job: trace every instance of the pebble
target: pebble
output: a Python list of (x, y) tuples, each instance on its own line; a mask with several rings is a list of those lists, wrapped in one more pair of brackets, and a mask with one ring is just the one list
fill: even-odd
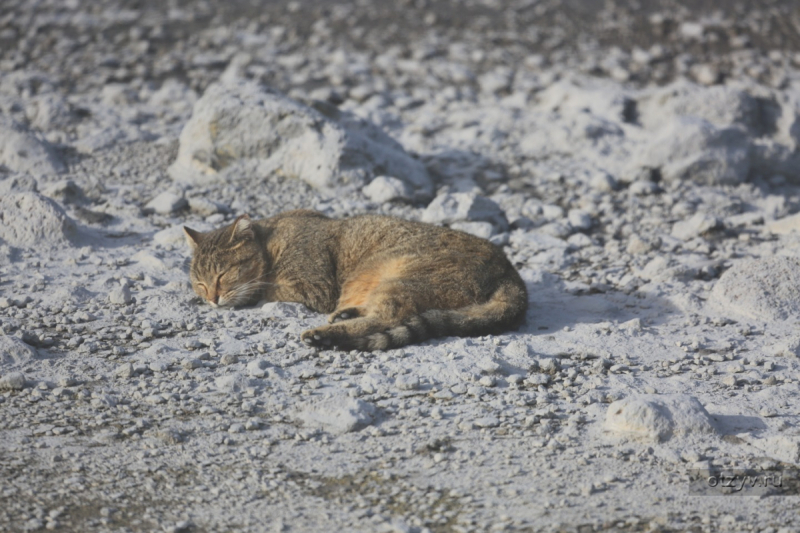
[(259, 378), (264, 378), (267, 374), (267, 365), (266, 361), (259, 360), (255, 360), (248, 363), (246, 367), (246, 370), (249, 376)]
[(183, 369), (190, 370), (196, 369), (202, 367), (202, 362), (198, 359), (194, 358), (188, 359), (189, 358), (182, 360), (181, 365)]
[(131, 378), (134, 374), (134, 366), (130, 363), (123, 363), (116, 368), (114, 374), (118, 377), (125, 379)]
[(168, 367), (167, 363), (162, 362), (158, 361), (160, 362), (153, 362), (149, 364), (149, 369), (154, 372), (158, 372), (159, 373), (167, 371)]
[(485, 416), (487, 417), (482, 417), (474, 420), (473, 423), (476, 427), (483, 428), (492, 428), (500, 426), (500, 421), (497, 417), (491, 416)]
[(126, 305), (132, 302), (132, 298), (130, 290), (127, 284), (115, 288), (110, 291), (108, 295), (108, 299), (110, 303), (118, 305)]
[(188, 205), (187, 200), (182, 196), (166, 190), (158, 195), (145, 205), (145, 212), (153, 212), (164, 215), (169, 215), (182, 209)]
[(18, 391), (24, 389), (26, 382), (26, 378), (24, 374), (20, 372), (11, 372), (0, 377), (0, 390), (14, 390)]
[(220, 358), (220, 363), (227, 366), (239, 362), (239, 359), (237, 355), (232, 353), (224, 353)]
[(419, 389), (420, 385), (420, 381), (418, 377), (414, 376), (406, 375), (395, 377), (395, 384), (399, 390), (415, 390)]

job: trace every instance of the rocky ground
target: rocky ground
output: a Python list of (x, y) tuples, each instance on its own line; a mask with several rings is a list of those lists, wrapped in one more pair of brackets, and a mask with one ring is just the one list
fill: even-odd
[[(85, 531), (794, 531), (800, 528), (798, 384), (800, 373), (800, 9), (794, 2), (585, 2), (568, 0), (344, 2), (6, 1), (0, 4), (0, 502), (1, 531)], [(270, 303), (234, 310), (212, 310), (191, 293), (181, 226), (212, 229), (243, 213), (264, 218), (290, 208), (315, 208), (337, 218), (371, 211), (447, 225), (490, 239), (504, 249), (529, 286), (530, 308), (524, 328), (498, 337), (446, 338), (383, 353), (315, 351), (299, 343), (299, 333), (325, 319), (296, 304)], [(781, 485), (740, 491), (707, 485), (720, 471), (783, 476)]]

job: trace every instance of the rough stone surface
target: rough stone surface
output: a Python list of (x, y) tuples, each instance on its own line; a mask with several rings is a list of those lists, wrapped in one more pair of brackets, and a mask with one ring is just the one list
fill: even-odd
[(624, 436), (630, 436), (654, 442), (662, 442), (674, 437), (686, 436), (692, 434), (706, 435), (716, 433), (714, 422), (700, 402), (694, 396), (679, 394), (668, 394), (662, 395), (643, 394), (632, 396), (613, 402), (609, 405), (603, 427), (607, 432)]
[(642, 167), (660, 168), (661, 175), (666, 182), (690, 180), (700, 184), (714, 185), (742, 183), (749, 176), (751, 147), (746, 133), (737, 127), (719, 128), (707, 121), (691, 117), (679, 117), (670, 121), (661, 128), (639, 162)]
[(5, 368), (22, 365), (37, 358), (38, 353), (36, 349), (30, 346), (18, 338), (7, 335), (0, 335), (0, 367)]
[(300, 407), (297, 416), (304, 424), (337, 434), (341, 434), (356, 431), (372, 423), (376, 414), (376, 409), (374, 405), (363, 400), (337, 396), (314, 401)]
[(11, 245), (25, 248), (42, 247), (51, 247), (69, 245), (78, 238), (78, 230), (74, 221), (67, 216), (62, 208), (55, 201), (33, 192), (7, 194), (0, 199), (0, 238)]
[(399, 144), (374, 125), (326, 104), (320, 104), (317, 110), (303, 105), (276, 91), (262, 88), (253, 83), (236, 82), (228, 84), (213, 84), (195, 104), (192, 118), (181, 132), (179, 156), (169, 171), (177, 179), (196, 181), (202, 176), (212, 176), (238, 160), (253, 160), (264, 164), (262, 171), (278, 172), (286, 176), (298, 178), (319, 189), (330, 190), (334, 187), (352, 188), (362, 186), (366, 178), (381, 171), (403, 181), (413, 192), (414, 197), (425, 198), (431, 195), (432, 185), (424, 165), (408, 155)]
[(800, 259), (792, 257), (779, 256), (739, 260), (721, 276), (711, 292), (710, 305), (734, 316), (745, 316), (764, 321), (792, 319), (800, 315)]
[(0, 150), (0, 164), (15, 172), (28, 173), (35, 176), (59, 174), (65, 170), (64, 165), (50, 145), (45, 141), (40, 139), (17, 123), (0, 115), (0, 136), (3, 140)]
[(421, 218), (423, 222), (438, 224), (451, 224), (457, 222), (488, 222), (500, 231), (508, 230), (508, 222), (502, 209), (492, 200), (475, 193), (445, 193), (436, 197), (423, 212)]

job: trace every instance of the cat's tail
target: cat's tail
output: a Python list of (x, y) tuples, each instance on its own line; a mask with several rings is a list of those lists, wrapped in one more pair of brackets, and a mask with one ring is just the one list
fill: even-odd
[(392, 349), (433, 338), (449, 336), (479, 336), (499, 333), (517, 328), (523, 323), (528, 304), (528, 296), (524, 283), (517, 275), (501, 284), (486, 302), (450, 310), (430, 310), (406, 319), (398, 325), (393, 325), (384, 330), (350, 339), (353, 348), (365, 351)]

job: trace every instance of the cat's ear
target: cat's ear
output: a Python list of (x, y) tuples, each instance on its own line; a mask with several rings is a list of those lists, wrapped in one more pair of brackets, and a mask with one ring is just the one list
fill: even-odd
[(187, 243), (193, 252), (197, 247), (205, 234), (202, 233), (185, 226), (183, 227)]
[(240, 239), (241, 238), (252, 238), (255, 236), (253, 228), (253, 223), (248, 214), (238, 216), (233, 225), (233, 229), (231, 239), (231, 241)]

